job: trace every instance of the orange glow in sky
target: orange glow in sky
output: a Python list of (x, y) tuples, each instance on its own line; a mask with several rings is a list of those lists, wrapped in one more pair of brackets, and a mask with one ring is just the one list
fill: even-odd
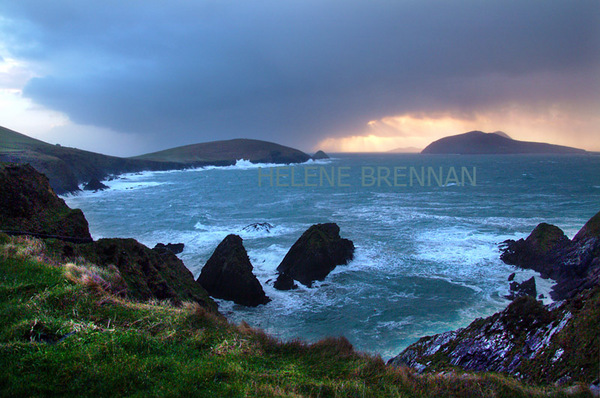
[(331, 152), (384, 152), (399, 148), (424, 148), (431, 142), (446, 136), (460, 134), (474, 130), (478, 130), (486, 132), (503, 131), (516, 140), (544, 142), (581, 148), (593, 151), (600, 151), (600, 132), (595, 136), (589, 132), (600, 130), (600, 116), (584, 120), (575, 120), (564, 110), (558, 107), (540, 112), (528, 113), (524, 110), (516, 109), (507, 109), (464, 117), (458, 117), (450, 114), (434, 115), (413, 115), (409, 114), (386, 117), (379, 120), (372, 120), (367, 122), (363, 131), (352, 132), (345, 136), (324, 138), (315, 148)]

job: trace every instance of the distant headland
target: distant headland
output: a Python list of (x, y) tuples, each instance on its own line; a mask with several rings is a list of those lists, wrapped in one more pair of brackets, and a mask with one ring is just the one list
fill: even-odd
[(588, 152), (584, 150), (576, 148), (545, 143), (522, 141), (512, 139), (506, 133), (502, 132), (485, 133), (481, 131), (472, 131), (467, 133), (445, 137), (429, 144), (421, 153), (426, 154), (584, 154)]
[(110, 176), (125, 173), (148, 171), (173, 170), (212, 165), (221, 166), (234, 165), (240, 158), (256, 163), (270, 163), (279, 164), (302, 163), (312, 158), (308, 155), (296, 149), (270, 142), (250, 139), (237, 139), (188, 145), (129, 158), (110, 156), (88, 151), (47, 143), (0, 126), (0, 161), (20, 163), (28, 163), (48, 177), (52, 188), (59, 194), (78, 191), (80, 184), (88, 183), (93, 180), (102, 180)]

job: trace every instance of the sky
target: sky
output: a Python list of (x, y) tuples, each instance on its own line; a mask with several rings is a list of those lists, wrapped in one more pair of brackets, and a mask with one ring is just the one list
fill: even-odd
[(48, 142), (119, 156), (130, 156), (186, 144), (243, 137), (271, 141), (309, 151), (385, 151), (400, 147), (422, 147), (442, 137), (474, 130), (503, 131), (515, 139), (548, 142), (600, 151), (600, 0), (459, 1), (405, 0), (170, 0), (102, 0), (0, 0), (0, 125)]

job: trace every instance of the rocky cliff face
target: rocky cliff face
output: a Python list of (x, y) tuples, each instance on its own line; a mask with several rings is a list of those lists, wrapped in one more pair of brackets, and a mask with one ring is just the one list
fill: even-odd
[(48, 179), (29, 165), (21, 165), (0, 163), (0, 230), (9, 231), (14, 233), (34, 235), (40, 237), (58, 236), (62, 239), (78, 242), (88, 242), (92, 240), (89, 231), (87, 222), (82, 212), (77, 209), (70, 209), (62, 199), (58, 198), (50, 186)]
[(600, 218), (597, 213), (586, 225), (572, 242), (557, 227), (541, 223), (527, 239), (508, 242), (502, 258), (520, 266), (537, 270), (559, 279), (553, 295), (564, 299), (546, 307), (529, 295), (514, 300), (505, 310), (485, 319), (477, 319), (465, 328), (422, 338), (390, 361), (392, 365), (413, 367), (423, 372), (437, 371), (456, 368), (475, 371), (490, 371), (506, 373), (534, 382), (558, 384), (572, 382), (592, 383), (598, 378), (600, 337), (598, 333), (600, 314), (600, 285), (599, 280), (600, 260), (599, 239), (597, 225)]
[(456, 368), (471, 371), (490, 371), (510, 374), (529, 381), (542, 383), (593, 382), (598, 374), (598, 349), (600, 342), (597, 331), (600, 312), (600, 287), (585, 292), (576, 299), (546, 307), (529, 296), (518, 298), (503, 311), (485, 319), (478, 319), (465, 328), (422, 338), (389, 362), (393, 365), (413, 367), (422, 372), (440, 371)]

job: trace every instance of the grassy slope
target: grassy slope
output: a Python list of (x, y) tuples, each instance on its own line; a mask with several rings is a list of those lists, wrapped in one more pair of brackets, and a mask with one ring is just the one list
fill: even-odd
[(0, 396), (76, 395), (81, 396), (261, 396), (370, 397), (384, 396), (405, 397), (461, 396), (484, 397), (514, 397), (537, 396), (566, 396), (565, 392), (523, 386), (516, 381), (495, 375), (457, 375), (419, 376), (408, 370), (386, 367), (380, 358), (357, 354), (344, 338), (328, 339), (312, 345), (296, 342), (282, 343), (245, 325), (235, 326), (193, 304), (175, 307), (165, 302), (135, 302), (112, 296), (99, 281), (112, 277), (90, 264), (67, 265), (51, 264), (46, 257), (43, 242), (35, 239), (11, 238), (0, 234), (0, 320)]
[(295, 149), (264, 141), (242, 139), (212, 142), (175, 148), (132, 158), (122, 158), (56, 145), (52, 145), (5, 128), (0, 127), (0, 161), (22, 163), (29, 163), (37, 170), (47, 175), (54, 190), (59, 194), (77, 190), (78, 184), (87, 182), (93, 178), (102, 179), (109, 175), (148, 170), (165, 170), (207, 165), (229, 165), (242, 158), (255, 162), (290, 163), (304, 162), (309, 159), (308, 155)]
[(127, 159), (56, 145), (51, 145), (5, 128), (0, 127), (0, 161), (20, 163), (28, 163), (48, 177), (53, 188), (58, 194), (79, 189), (77, 184), (89, 181), (93, 178), (102, 179), (108, 175), (147, 170), (162, 170), (182, 168), (181, 164), (167, 162)]
[(292, 148), (269, 142), (249, 139), (232, 139), (234, 140), (219, 141), (189, 145), (143, 155), (135, 157), (135, 159), (142, 159), (166, 161), (189, 162), (223, 162), (234, 161), (242, 158), (254, 162), (269, 162), (282, 163), (303, 162), (309, 159), (309, 156), (298, 150)]

